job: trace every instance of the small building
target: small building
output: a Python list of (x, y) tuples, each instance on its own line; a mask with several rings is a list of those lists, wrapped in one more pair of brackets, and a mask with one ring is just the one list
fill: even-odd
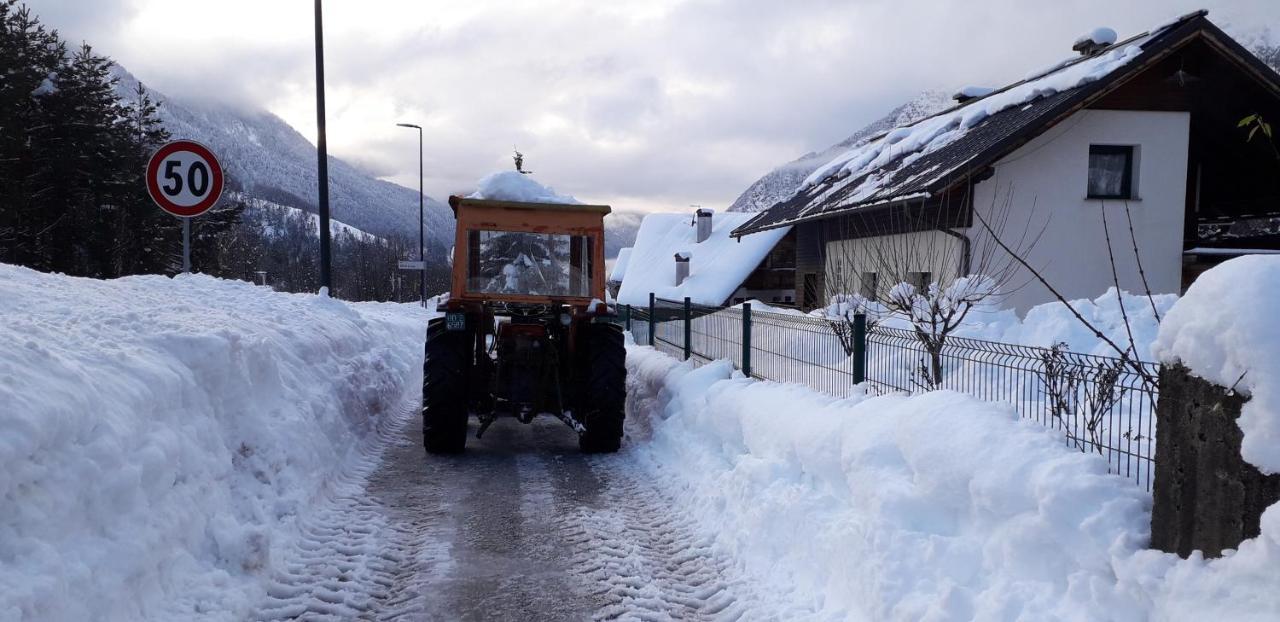
[(616, 301), (622, 281), (625, 277), (626, 270), (632, 250), (631, 246), (619, 250), (619, 252), (612, 265), (606, 285), (608, 292)]
[[(889, 132), (838, 157), (811, 175), (792, 197), (755, 216), (732, 233), (742, 237), (791, 226), (796, 237), (796, 295), (803, 308), (814, 308), (838, 292), (880, 295), (900, 281), (921, 286), (983, 271), (1002, 254), (1022, 259), (1011, 267), (1003, 289), (1004, 305), (1021, 311), (1054, 298), (1033, 271), (1069, 299), (1095, 297), (1116, 283), (1130, 292), (1177, 293), (1207, 266), (1237, 254), (1276, 250), (1280, 221), (1280, 162), (1273, 137), (1249, 129), (1247, 118), (1280, 124), (1280, 75), (1215, 26), (1201, 10), (1120, 42), (1112, 31), (1100, 29), (1075, 42), (1073, 57), (1000, 89), (963, 89), (954, 108)], [(886, 274), (886, 256), (895, 258)]]
[(694, 304), (717, 306), (754, 299), (784, 306), (794, 304), (794, 238), (789, 227), (777, 227), (760, 233), (731, 237), (731, 233), (752, 218), (755, 214), (733, 213), (714, 214), (710, 209), (700, 209), (694, 214), (659, 213), (647, 215), (643, 220), (621, 276), (617, 301), (622, 304), (647, 305), (651, 291), (659, 298), (678, 300), (689, 297)]

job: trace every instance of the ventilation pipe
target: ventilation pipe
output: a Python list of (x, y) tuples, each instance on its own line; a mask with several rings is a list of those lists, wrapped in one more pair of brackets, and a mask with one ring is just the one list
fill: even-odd
[(680, 286), (688, 277), (690, 273), (690, 265), (691, 253), (687, 251), (675, 252), (675, 285)]
[(712, 230), (712, 224), (713, 210), (704, 208), (701, 208), (696, 211), (696, 225), (697, 231), (696, 242), (701, 243), (710, 237)]

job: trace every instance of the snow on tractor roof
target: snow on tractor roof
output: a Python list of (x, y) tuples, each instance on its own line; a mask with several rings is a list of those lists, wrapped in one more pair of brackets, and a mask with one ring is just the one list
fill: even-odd
[(582, 202), (571, 196), (558, 194), (551, 188), (534, 181), (530, 175), (512, 170), (506, 170), (487, 175), (478, 182), (476, 191), (466, 197), (468, 199), (478, 199), (533, 203), (579, 204)]

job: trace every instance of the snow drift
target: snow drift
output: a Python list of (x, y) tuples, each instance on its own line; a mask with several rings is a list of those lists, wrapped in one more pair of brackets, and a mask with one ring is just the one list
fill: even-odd
[(65, 277), (0, 264), (0, 482), (0, 619), (79, 620), (238, 618), (255, 602), (272, 570), (273, 557), (291, 542), (295, 522), (383, 420), (404, 406), (404, 394), (417, 376), (425, 319), (422, 309), (406, 305), (344, 303), (321, 296), (280, 294), (246, 283), (201, 276), (145, 276), (106, 281)]
[(628, 445), (656, 482), (664, 482), (682, 510), (693, 514), (707, 537), (757, 579), (785, 591), (789, 600), (811, 603), (818, 619), (891, 620), (1270, 620), (1280, 608), (1280, 549), (1273, 534), (1280, 532), (1280, 513), (1274, 507), (1264, 516), (1263, 537), (1245, 543), (1239, 552), (1218, 560), (1186, 559), (1148, 549), (1150, 496), (1121, 476), (1109, 474), (1103, 458), (1066, 447), (1057, 432), (1018, 418), (1011, 408), (945, 390), (916, 396), (832, 398), (799, 386), (749, 380), (722, 361), (695, 368), (647, 347), (628, 348)]

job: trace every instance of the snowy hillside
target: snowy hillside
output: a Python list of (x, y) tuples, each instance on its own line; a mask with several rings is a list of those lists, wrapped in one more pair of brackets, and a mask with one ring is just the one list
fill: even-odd
[(634, 245), (640, 226), (645, 214), (640, 212), (622, 211), (616, 209), (605, 217), (605, 256), (609, 259), (616, 258), (620, 250)]
[(939, 91), (926, 91), (894, 110), (884, 117), (862, 128), (842, 141), (819, 152), (812, 152), (769, 172), (746, 189), (728, 209), (733, 212), (757, 212), (768, 208), (780, 201), (791, 196), (800, 183), (815, 170), (851, 147), (865, 142), (874, 136), (898, 126), (920, 119), (940, 111), (954, 104), (948, 95)]
[[(241, 185), (244, 192), (254, 197), (316, 213), (316, 152), (313, 144), (278, 117), (266, 111), (241, 111), (229, 106), (204, 104), (173, 99), (148, 88), (150, 95), (161, 103), (159, 116), (173, 137), (195, 140), (212, 147), (228, 170), (232, 183)], [(417, 238), (419, 192), (372, 177), (341, 160), (330, 156), (331, 214), (333, 218), (375, 235), (401, 234)], [(454, 226), (452, 215), (445, 205), (428, 197), (426, 216), (426, 230), (429, 241), (444, 248), (451, 246)], [(136, 99), (137, 79), (117, 65), (113, 70), (119, 79), (117, 91), (125, 102)]]
[[(290, 220), (299, 219), (305, 219), (317, 236), (320, 228), (319, 218), (316, 214), (294, 207), (283, 205), (260, 199), (244, 196), (243, 200), (248, 204), (246, 209), (271, 213)], [(332, 218), (330, 224), (331, 235), (347, 234), (364, 241), (378, 241), (382, 238)], [(269, 235), (277, 232), (267, 230), (263, 232)]]
[(66, 277), (0, 264), (0, 341), (11, 346), (0, 349), (0, 530), (0, 620), (111, 620), (246, 619), (247, 609), (264, 596), (269, 581), (314, 506), (335, 494), (334, 479), (365, 459), (376, 436), (414, 404), (426, 312), (415, 305), (344, 303), (326, 297), (278, 293), (246, 283), (201, 276), (145, 276), (106, 281)]

